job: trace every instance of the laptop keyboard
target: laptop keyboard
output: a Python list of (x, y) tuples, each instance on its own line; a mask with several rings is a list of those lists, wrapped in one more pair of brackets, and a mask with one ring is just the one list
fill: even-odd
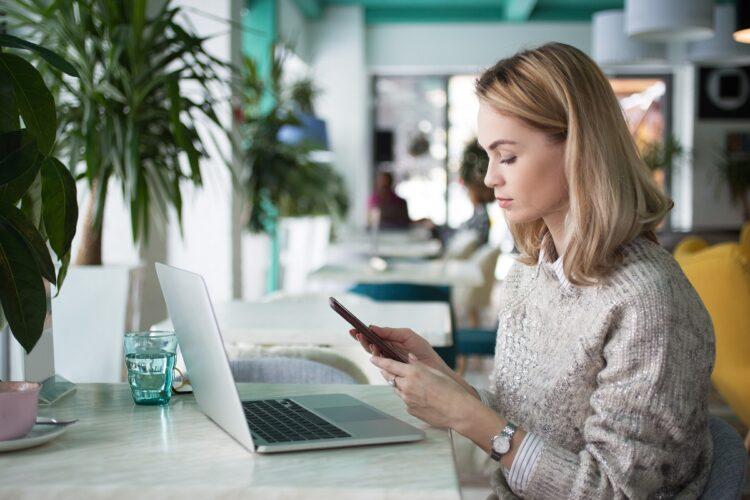
[(352, 437), (350, 435), (338, 427), (330, 423), (289, 399), (271, 400), (243, 401), (242, 405), (252, 434), (259, 436), (271, 443)]

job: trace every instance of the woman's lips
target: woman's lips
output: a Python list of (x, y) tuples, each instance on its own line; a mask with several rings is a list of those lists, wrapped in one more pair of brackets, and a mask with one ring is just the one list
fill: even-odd
[(511, 204), (513, 200), (514, 199), (508, 198), (501, 198), (499, 197), (495, 199), (497, 199), (499, 204), (501, 208), (508, 208)]

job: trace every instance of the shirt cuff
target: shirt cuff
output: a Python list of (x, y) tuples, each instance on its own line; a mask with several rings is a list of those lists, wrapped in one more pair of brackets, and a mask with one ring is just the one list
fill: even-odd
[(482, 403), (486, 406), (491, 407), (492, 393), (488, 391), (483, 389), (479, 389), (475, 386), (474, 388), (477, 392)]
[(506, 473), (506, 479), (509, 486), (516, 495), (523, 496), (527, 487), (533, 471), (538, 461), (544, 445), (542, 438), (535, 434), (531, 433), (527, 433), (522, 441), (511, 466), (510, 471)]

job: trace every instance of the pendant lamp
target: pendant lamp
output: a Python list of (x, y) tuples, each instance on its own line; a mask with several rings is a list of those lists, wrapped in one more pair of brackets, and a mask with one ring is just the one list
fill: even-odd
[(733, 37), (736, 25), (735, 20), (736, 15), (735, 6), (728, 4), (715, 6), (715, 13), (714, 36), (709, 39), (688, 44), (687, 58), (691, 61), (697, 63), (706, 63), (716, 65), (737, 65), (750, 64), (750, 45), (738, 43)]
[(617, 66), (662, 63), (666, 62), (666, 47), (662, 44), (650, 43), (628, 37), (625, 32), (625, 16), (624, 11), (615, 9), (596, 12), (593, 16), (592, 44), (594, 60), (601, 66)]
[(711, 37), (713, 33), (713, 12), (714, 2), (710, 0), (625, 0), (626, 32), (629, 36), (646, 41), (658, 42), (677, 41), (692, 41), (704, 39)]
[(750, 44), (750, 0), (736, 0), (736, 24), (734, 34), (734, 40), (741, 43)]

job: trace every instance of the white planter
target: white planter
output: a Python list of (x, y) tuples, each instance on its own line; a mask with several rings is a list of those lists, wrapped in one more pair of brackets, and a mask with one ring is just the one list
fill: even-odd
[(263, 233), (256, 233), (244, 232), (241, 237), (241, 270), (242, 298), (246, 300), (257, 300), (267, 293), (267, 277), (270, 259), (270, 241), (268, 236)]
[(5, 366), (0, 375), (4, 375), (8, 380), (42, 382), (55, 374), (55, 366), (52, 340), (52, 318), (50, 312), (50, 289), (47, 284), (47, 311), (42, 334), (31, 352), (27, 354), (21, 345), (13, 338), (8, 325), (3, 330), (2, 343), (7, 354), (5, 361)]
[(327, 216), (307, 216), (305, 217), (287, 217), (280, 220), (281, 251), (280, 260), (282, 270), (280, 287), (283, 291), (299, 293), (307, 290), (307, 275), (325, 263), (331, 234), (331, 218)]
[(71, 266), (59, 296), (52, 298), (52, 313), (54, 325), (54, 352), (56, 372), (75, 383), (117, 383), (125, 380), (123, 345), (123, 335), (133, 324), (137, 324), (137, 281), (141, 267), (104, 265), (106, 266)]

